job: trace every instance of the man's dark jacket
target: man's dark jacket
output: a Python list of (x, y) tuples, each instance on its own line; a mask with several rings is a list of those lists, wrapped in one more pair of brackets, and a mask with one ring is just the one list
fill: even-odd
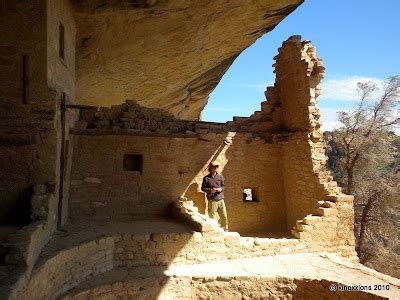
[[(216, 173), (214, 177), (210, 174), (206, 175), (203, 179), (201, 189), (202, 191), (207, 193), (207, 199), (210, 200), (215, 200), (215, 201), (219, 200), (224, 199), (224, 177), (220, 174)], [(211, 188), (222, 188), (221, 192), (210, 193)]]

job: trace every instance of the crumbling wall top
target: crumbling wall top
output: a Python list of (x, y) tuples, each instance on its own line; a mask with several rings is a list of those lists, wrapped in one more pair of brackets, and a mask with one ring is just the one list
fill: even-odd
[(319, 110), (316, 105), (321, 89), (321, 81), (324, 75), (324, 68), (322, 60), (316, 56), (316, 48), (307, 40), (301, 41), (301, 36), (295, 35), (286, 40), (279, 49), (279, 54), (274, 58), (276, 62), (274, 65), (276, 76), (275, 86), (267, 90), (267, 98), (271, 97), (274, 102), (279, 102), (282, 107), (283, 113), (283, 125), (285, 129), (292, 131), (311, 131), (320, 127), (320, 123), (319, 119), (320, 115)]

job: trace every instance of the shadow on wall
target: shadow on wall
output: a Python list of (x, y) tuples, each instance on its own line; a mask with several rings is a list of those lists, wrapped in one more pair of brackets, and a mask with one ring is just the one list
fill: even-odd
[[(227, 209), (230, 230), (245, 234), (282, 233), (287, 231), (286, 216), (286, 209), (281, 162), (281, 149), (280, 145), (266, 143), (265, 141), (245, 134), (236, 133), (229, 133), (224, 142), (212, 159), (220, 162), (221, 166), (219, 170), (225, 178), (225, 201)], [(188, 199), (193, 201), (201, 213), (205, 213), (207, 205), (204, 194), (200, 192), (202, 178), (207, 172), (204, 168), (195, 178), (195, 182), (190, 185), (185, 195)], [(245, 192), (252, 192), (251, 199), (244, 197)]]
[(193, 182), (188, 188), (185, 194), (185, 198), (186, 197), (194, 202), (194, 204), (198, 209), (200, 214), (206, 214), (207, 208), (207, 204), (206, 200), (205, 193), (201, 192), (199, 192), (201, 189), (201, 185), (197, 184), (199, 183)]
[[(228, 133), (220, 144), (217, 149), (209, 159), (203, 164), (203, 168), (199, 170), (197, 174), (193, 179), (194, 182), (190, 184), (185, 193), (185, 197), (189, 200), (193, 201), (194, 205), (198, 208), (199, 212), (203, 214), (208, 214), (207, 210), (208, 206), (207, 198), (205, 193), (201, 191), (202, 181), (203, 177), (209, 173), (208, 168), (210, 162), (220, 159), (220, 163), (225, 164), (226, 162), (223, 155), (225, 152), (227, 147), (231, 146), (232, 140), (231, 133)], [(206, 138), (203, 137), (203, 141), (211, 141)], [(219, 219), (217, 214), (216, 216), (217, 220)]]
[(32, 157), (34, 153), (32, 145), (23, 145), (19, 146), (13, 145), (0, 145), (0, 183), (0, 225), (25, 225), (30, 223), (30, 198), (32, 194)]
[[(212, 157), (217, 153), (226, 134), (221, 134), (213, 139), (205, 141), (189, 135), (184, 137), (163, 136), (103, 135), (92, 136), (88, 135), (74, 135), (74, 151), (72, 161), (70, 189), (69, 210), (70, 217), (74, 219), (84, 218), (89, 219), (93, 218), (106, 220), (123, 218), (160, 216), (169, 214), (171, 204), (186, 192), (191, 185), (202, 179), (203, 171)], [(131, 171), (124, 162), (127, 155), (142, 157), (140, 171), (135, 167)], [(195, 195), (195, 186), (192, 186), (190, 192)]]
[[(229, 222), (229, 227), (231, 231), (237, 231), (243, 235), (251, 233), (260, 233), (287, 232), (286, 215), (286, 208), (281, 160), (281, 149), (280, 145), (270, 144), (258, 138), (253, 138), (237, 134), (231, 144), (224, 153), (225, 159), (227, 163), (223, 167), (223, 172), (226, 187), (225, 200), (228, 212)], [(248, 196), (250, 192), (251, 197)]]

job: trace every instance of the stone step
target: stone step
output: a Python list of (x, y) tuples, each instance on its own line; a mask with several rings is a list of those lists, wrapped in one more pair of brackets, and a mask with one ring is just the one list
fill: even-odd
[(303, 240), (309, 239), (311, 238), (311, 234), (309, 232), (301, 231), (297, 231), (297, 229), (295, 226), (294, 229), (291, 230), (292, 235), (297, 238)]
[(311, 231), (313, 227), (311, 226), (313, 225), (306, 224), (302, 221), (304, 220), (297, 220), (295, 226), (297, 231), (301, 232), (306, 231)]
[(319, 212), (317, 213), (321, 216), (327, 217), (325, 216), (333, 216), (337, 215), (337, 209), (331, 208), (319, 207), (317, 212)]
[(322, 222), (322, 220), (321, 216), (307, 215), (302, 221), (305, 223), (303, 224), (312, 225)]
[(318, 202), (322, 207), (327, 208), (336, 208), (336, 204), (332, 201), (326, 201), (322, 200), (324, 201), (318, 201)]

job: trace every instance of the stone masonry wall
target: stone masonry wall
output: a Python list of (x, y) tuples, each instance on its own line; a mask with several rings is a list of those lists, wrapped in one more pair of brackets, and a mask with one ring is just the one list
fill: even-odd
[(326, 174), (324, 146), (320, 130), (319, 111), (315, 104), (320, 91), (320, 82), (324, 73), (324, 68), (321, 60), (316, 57), (315, 48), (309, 44), (309, 41), (301, 41), (300, 36), (293, 36), (283, 43), (276, 58), (275, 68), (276, 78), (275, 86), (271, 89), (275, 97), (279, 99), (283, 110), (283, 121), (285, 130), (298, 133), (289, 135), (283, 143), (282, 151), (284, 168), (284, 175), (287, 210), (288, 226), (295, 224), (296, 220), (303, 218), (307, 214), (316, 214), (319, 206), (318, 201), (323, 200), (324, 188), (323, 184)]
[(30, 99), (35, 100), (43, 96), (46, 91), (46, 46), (46, 1), (28, 1), (17, 0), (13, 1), (4, 1), (0, 6), (0, 22), (2, 29), (0, 33), (0, 63), (1, 69), (0, 76), (0, 94), (1, 104), (12, 103), (22, 103), (22, 87), (23, 55), (29, 56), (29, 83), (28, 92), (30, 95)]
[[(45, 97), (49, 92), (45, 89), (46, 81), (46, 19), (42, 17), (46, 12), (46, 5), (41, 1), (34, 1), (27, 3), (23, 1), (7, 1), (7, 6), (2, 4), (0, 10), (0, 25), (2, 29), (0, 33), (0, 149), (1, 158), (0, 179), (2, 183), (0, 189), (0, 221), (19, 221), (17, 220), (9, 220), (17, 209), (22, 210), (29, 207), (29, 188), (32, 183), (31, 174), (34, 167), (36, 153), (41, 146), (38, 146), (38, 131), (35, 127), (36, 124), (50, 125), (47, 120), (48, 111), (35, 105), (22, 105), (22, 91), (23, 55), (29, 56), (29, 83), (27, 91), (30, 102), (35, 104)], [(33, 117), (28, 119), (27, 114)]]
[[(225, 195), (228, 212), (229, 226), (229, 230), (243, 233), (283, 232), (286, 231), (286, 207), (285, 203), (281, 164), (282, 159), (281, 152), (281, 146), (264, 140), (258, 137), (252, 139), (251, 134), (246, 134), (236, 133), (232, 138), (231, 144), (225, 145), (221, 152), (216, 155), (215, 159), (222, 162), (221, 172), (225, 177), (226, 190)], [(244, 188), (251, 188), (253, 197), (255, 201), (243, 201), (243, 192)], [(201, 178), (196, 177), (197, 182), (200, 182)]]
[[(3, 1), (0, 5), (0, 23), (1, 27), (0, 58), (1, 77), (0, 84), (0, 199), (0, 223), (26, 225), (14, 234), (10, 235), (2, 246), (8, 249), (14, 249), (20, 256), (18, 263), (24, 266), (24, 277), (28, 277), (42, 249), (46, 245), (57, 228), (60, 175), (61, 135), (61, 113), (60, 98), (65, 92), (67, 101), (73, 101), (74, 91), (75, 62), (74, 58), (75, 46), (75, 25), (69, 0), (39, 1), (20, 1)], [(58, 44), (60, 21), (65, 27), (65, 55), (68, 63), (60, 61)], [(23, 55), (29, 56), (26, 66), (26, 100), (23, 99)], [(75, 112), (67, 112), (65, 123), (67, 129), (74, 121)], [(9, 257), (6, 256), (6, 269)]]
[[(76, 26), (74, 18), (72, 5), (69, 0), (47, 0), (47, 80), (49, 89), (57, 92), (56, 101), (59, 102), (64, 93), (66, 104), (75, 104), (75, 48)], [(58, 120), (59, 135), (58, 138), (58, 152), (61, 151), (61, 143), (64, 143), (64, 170), (63, 197), (60, 216), (61, 218), (61, 224), (65, 224), (67, 217), (67, 203), (69, 182), (66, 176), (67, 172), (66, 169), (68, 165), (68, 158), (71, 155), (72, 149), (69, 145), (69, 128), (73, 127), (79, 116), (75, 110), (65, 109), (65, 125), (64, 142), (61, 142), (61, 128), (60, 111), (61, 107), (59, 107), (57, 116)], [(59, 56), (59, 27), (61, 24), (64, 28), (64, 59)], [(56, 184), (57, 196), (61, 178), (59, 165), (57, 165)], [(61, 156), (60, 152), (56, 155)]]
[(141, 106), (134, 100), (127, 100), (122, 105), (114, 105), (110, 107), (81, 107), (80, 120), (74, 125), (78, 129), (111, 129), (115, 130), (122, 129), (129, 129), (133, 131), (154, 132), (162, 134), (166, 134), (170, 133), (174, 134), (179, 133), (181, 134), (208, 133), (210, 130), (215, 133), (220, 133), (226, 131), (226, 127), (224, 123), (189, 121), (176, 119), (172, 114), (160, 109), (149, 108)]
[[(2, 180), (0, 210), (0, 221), (14, 221), (8, 219), (23, 209), (29, 211), (29, 201), (33, 184), (48, 184), (50, 189), (58, 193), (60, 143), (60, 101), (61, 93), (66, 92), (69, 100), (74, 96), (74, 89), (75, 63), (74, 58), (75, 46), (74, 42), (75, 26), (69, 1), (64, 0), (52, 1), (8, 1), (6, 6), (1, 6), (3, 10), (0, 14), (1, 35), (0, 54), (1, 69), (0, 92), (0, 151), (2, 155), (0, 176)], [(59, 61), (58, 52), (58, 27), (61, 19), (66, 29), (65, 34), (66, 56), (69, 60), (67, 65)], [(23, 58), (24, 54), (29, 57), (26, 69), (27, 95), (25, 103), (23, 103)], [(66, 124), (72, 118), (72, 114), (68, 114)]]
[(93, 276), (97, 274), (103, 273), (113, 268), (113, 263), (114, 241), (112, 238), (104, 238), (99, 240), (89, 242), (70, 249), (66, 249), (57, 255), (52, 257), (47, 257), (46, 261), (37, 266), (29, 278), (22, 276), (13, 288), (11, 293), (9, 294), (8, 299), (53, 299), (70, 289), (89, 276)]
[(277, 63), (274, 64), (276, 76), (275, 85), (271, 89), (275, 97), (277, 97), (282, 106), (283, 124), (285, 129), (291, 131), (296, 131), (309, 130), (315, 127), (319, 128), (319, 111), (316, 106), (316, 102), (321, 90), (320, 82), (324, 75), (324, 68), (322, 60), (316, 56), (316, 48), (310, 44), (310, 41), (302, 41), (300, 36), (292, 36), (282, 44), (282, 47), (278, 49), (278, 55), (274, 58)]
[(282, 110), (278, 101), (273, 97), (270, 86), (265, 93), (269, 100), (261, 103), (261, 110), (255, 112), (249, 117), (233, 117), (233, 120), (225, 123), (194, 121), (182, 120), (175, 118), (172, 114), (160, 109), (149, 108), (141, 106), (134, 100), (126, 100), (122, 105), (115, 105), (108, 107), (81, 106), (79, 121), (75, 123), (75, 128), (80, 129), (112, 129), (116, 131), (120, 129), (129, 129), (134, 131), (155, 132), (162, 134), (174, 133), (187, 134), (221, 133), (227, 131), (249, 133), (256, 137), (269, 137), (271, 132), (276, 132), (282, 129)]
[[(190, 135), (185, 137), (125, 135), (74, 135), (74, 151), (71, 175), (71, 191), (69, 205), (71, 218), (92, 218), (97, 219), (130, 218), (137, 216), (168, 215), (173, 202), (181, 196), (188, 195), (205, 212), (205, 195), (200, 190), (202, 179), (208, 172), (207, 165), (213, 158), (221, 161), (223, 174), (226, 178), (225, 196), (231, 230), (243, 232), (282, 231), (286, 229), (286, 221), (283, 186), (280, 168), (280, 146), (267, 143), (261, 139), (238, 133), (233, 138), (227, 138), (227, 133), (221, 134), (210, 133), (206, 135)], [(123, 155), (133, 153), (143, 155), (143, 173), (123, 170)], [(257, 194), (259, 202), (249, 203), (243, 202), (243, 191), (244, 187), (253, 188)]]
[(335, 246), (327, 248), (322, 242), (309, 243), (295, 239), (247, 238), (233, 232), (224, 232), (220, 230), (213, 232), (159, 233), (155, 234), (118, 234), (100, 237), (94, 240), (86, 241), (69, 247), (51, 251), (51, 246), (35, 267), (30, 278), (23, 276), (12, 289), (9, 299), (48, 299), (55, 298), (76, 286), (83, 281), (97, 275), (118, 267), (161, 266), (167, 266), (171, 264), (181, 265), (214, 261), (224, 259), (232, 259), (294, 253), (319, 252), (325, 251), (339, 253), (351, 259), (355, 258), (353, 249), (350, 245), (345, 247)]
[(321, 189), (318, 174), (314, 172), (312, 162), (310, 158), (312, 154), (310, 147), (307, 141), (307, 133), (302, 134), (292, 135), (287, 141), (283, 142), (282, 148), (283, 164), (283, 170), (285, 185), (285, 196), (287, 208), (287, 223), (289, 227), (293, 226), (297, 220), (302, 218), (308, 214), (315, 214), (319, 206), (318, 201), (322, 200), (321, 195)]
[[(69, 0), (47, 0), (47, 81), (50, 89), (66, 93), (67, 99), (68, 102), (75, 101), (75, 47), (76, 27), (73, 13), (73, 9)], [(59, 54), (59, 27), (61, 24), (64, 28), (65, 37), (64, 40), (64, 58), (61, 58)]]
[(293, 36), (283, 43), (275, 60), (276, 81), (273, 90), (274, 97), (278, 98), (283, 110), (283, 125), (285, 131), (292, 132), (281, 140), (283, 161), (284, 166), (283, 170), (287, 211), (287, 223), (289, 227), (296, 222), (291, 232), (298, 238), (315, 241), (324, 241), (330, 244), (338, 242), (350, 246), (354, 246), (354, 236), (353, 231), (354, 215), (352, 205), (353, 197), (344, 195), (330, 174), (326, 165), (325, 145), (320, 127), (320, 113), (316, 103), (321, 90), (321, 82), (325, 69), (321, 59), (317, 58), (315, 48), (307, 41), (301, 41), (301, 36)]
[[(331, 299), (342, 299), (340, 293), (332, 293), (329, 289), (330, 285), (339, 283), (326, 280), (300, 279), (279, 278), (279, 279), (264, 278), (259, 276), (206, 276), (202, 277), (196, 276), (164, 276), (160, 275), (143, 278), (135, 278), (95, 287), (84, 290), (73, 291), (66, 296), (61, 298), (66, 300), (95, 299), (111, 297), (138, 299), (255, 299), (306, 299), (310, 300)], [(359, 300), (386, 299), (386, 297), (376, 295), (362, 291), (346, 292), (346, 299), (351, 300)]]

